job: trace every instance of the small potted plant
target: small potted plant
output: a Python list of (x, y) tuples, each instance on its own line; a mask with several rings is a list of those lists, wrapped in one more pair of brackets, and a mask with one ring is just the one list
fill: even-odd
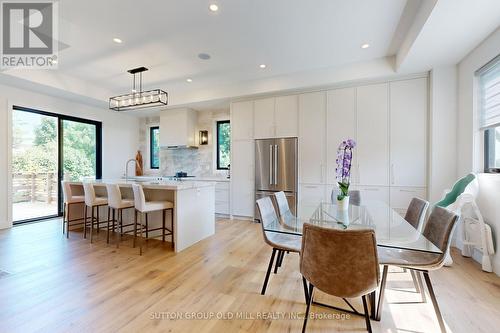
[(356, 142), (352, 139), (349, 139), (342, 141), (338, 148), (337, 153), (337, 158), (336, 179), (338, 184), (339, 190), (337, 197), (337, 204), (339, 210), (347, 210), (349, 203), (349, 191), (351, 171), (352, 159), (352, 149), (356, 146)]

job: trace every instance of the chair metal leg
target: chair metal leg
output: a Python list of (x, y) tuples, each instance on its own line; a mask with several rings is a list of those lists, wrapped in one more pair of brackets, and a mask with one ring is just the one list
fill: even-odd
[(281, 268), (284, 257), (286, 253), (285, 251), (282, 251), (282, 255), (281, 255), (278, 267), (279, 267)]
[(275, 274), (277, 274), (280, 260), (281, 256), (283, 252), (282, 250), (278, 250), (278, 254), (277, 259), (275, 264), (274, 273)]
[[(122, 216), (122, 210), (120, 209), (119, 208), (117, 212), (118, 228), (122, 229), (123, 228), (122, 226), (123, 224), (121, 216)], [(119, 245), (122, 240), (122, 232), (118, 232), (118, 241), (116, 245), (117, 248), (119, 248)]]
[(367, 303), (366, 299), (366, 295), (363, 295), (362, 298), (364, 311), (364, 315), (366, 324), (366, 327), (369, 333), (373, 332), (372, 331), (370, 319), (370, 315), (368, 311)]
[[(67, 203), (69, 204), (66, 204), (66, 208), (64, 213), (62, 213), (66, 215), (66, 234), (67, 238), (69, 238), (70, 228), (70, 209), (71, 204)], [(64, 226), (64, 223), (63, 224)], [(64, 230), (64, 227), (63, 228)]]
[(138, 212), (139, 211), (135, 210), (134, 217), (134, 230), (133, 243), (133, 247), (134, 249), (136, 245), (137, 231), (137, 222), (138, 216), (137, 218)]
[(308, 304), (309, 300), (308, 288), (306, 279), (302, 276), (303, 285), (305, 298), (306, 304)]
[(107, 244), (109, 244), (110, 228), (110, 214), (111, 216), (110, 211), (111, 209), (108, 205), (108, 212), (107, 217), (108, 215), (107, 222), (107, 241), (106, 239)]
[(422, 298), (422, 302), (425, 303), (427, 302), (425, 289), (424, 286), (421, 275), (421, 272), (417, 271), (414, 271), (415, 275), (417, 279), (417, 283), (419, 284), (420, 288), (420, 293)]
[(380, 287), (378, 304), (377, 309), (376, 320), (380, 322), (381, 317), (382, 307), (384, 299), (386, 283), (387, 282), (388, 266), (384, 264), (382, 278)]
[(370, 314), (372, 319), (375, 319), (376, 313), (376, 291), (373, 291), (370, 295), (370, 306), (371, 314)]
[[(149, 230), (148, 223), (148, 214), (146, 211), (145, 216), (145, 224), (146, 232), (145, 230), (146, 241), (149, 238), (148, 233), (148, 228)], [(141, 225), (142, 227), (142, 224)], [(142, 243), (142, 240), (141, 241)]]
[(313, 301), (313, 295), (314, 287), (310, 282), (309, 285), (309, 293), (308, 291), (309, 297), (309, 301), (308, 301), (304, 318), (302, 333), (305, 333), (307, 323), (311, 305)]
[(434, 307), (439, 324), (442, 333), (446, 333), (446, 329), (442, 315), (434, 292), (430, 278), (428, 272), (423, 272), (424, 278)]
[[(140, 228), (140, 256), (142, 256), (143, 250), (143, 233), (144, 227), (143, 229), (142, 220), (139, 224)], [(146, 214), (146, 224), (147, 222), (147, 212)]]
[(172, 249), (176, 250), (175, 249), (174, 230), (174, 222), (175, 224), (174, 215), (174, 210), (172, 207), (171, 212), (171, 227)]
[(65, 232), (65, 224), (66, 220), (65, 222), (66, 216), (66, 203), (63, 203), (63, 217), (62, 230), (63, 236)]
[(261, 291), (261, 295), (264, 295), (266, 291), (267, 286), (270, 274), (273, 264), (277, 249), (275, 248), (273, 248), (267, 271), (266, 274), (263, 286)]
[(94, 242), (93, 241), (93, 234), (94, 218), (94, 206), (91, 206), (91, 220), (90, 237), (90, 243)]
[(99, 234), (100, 227), (99, 226), (100, 219), (99, 216), (99, 206), (96, 206), (96, 214), (97, 222), (96, 220), (97, 224), (97, 234)]
[(86, 239), (86, 235), (87, 223), (87, 206), (85, 203), (84, 210), (84, 228), (83, 233), (84, 239)]
[(165, 222), (166, 214), (166, 210), (163, 210), (162, 213), (162, 242), (165, 242)]
[(420, 285), (419, 285), (417, 280), (416, 277), (415, 272), (414, 270), (410, 270), (410, 274), (412, 279), (413, 284), (417, 293), (420, 293)]
[(114, 235), (115, 238), (116, 236), (115, 231), (116, 233), (116, 227), (115, 223), (117, 220), (115, 218), (116, 209), (112, 208), (112, 228)]

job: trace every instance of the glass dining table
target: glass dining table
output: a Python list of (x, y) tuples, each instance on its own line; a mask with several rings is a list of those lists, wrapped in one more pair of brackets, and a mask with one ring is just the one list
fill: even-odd
[(265, 231), (296, 235), (302, 235), (302, 228), (304, 223), (308, 223), (328, 228), (345, 229), (358, 229), (369, 228), (375, 231), (377, 246), (391, 248), (427, 252), (440, 254), (443, 252), (423, 235), (420, 231), (416, 229), (397, 212), (384, 202), (375, 200), (367, 200), (358, 205), (350, 204), (347, 211), (338, 210), (336, 203), (323, 202), (318, 204), (302, 203), (298, 206), (299, 215), (295, 216), (288, 214), (282, 217), (264, 224)]
[[(264, 231), (301, 236), (304, 223), (308, 223), (328, 228), (334, 228), (343, 230), (354, 229), (364, 229), (369, 228), (374, 230), (378, 247), (442, 254), (442, 251), (423, 235), (420, 231), (416, 229), (397, 212), (384, 202), (375, 200), (363, 200), (360, 205), (350, 204), (347, 210), (338, 210), (336, 203), (323, 202), (318, 204), (301, 203), (298, 208), (299, 214), (295, 216), (289, 213), (272, 221), (263, 224)], [(380, 321), (380, 311), (375, 308), (381, 308), (385, 286), (380, 286), (378, 307), (375, 303), (375, 292), (372, 293), (371, 302), (371, 318)], [(313, 304), (324, 306), (337, 310), (345, 311), (360, 315), (358, 311), (354, 312), (329, 305), (313, 301)], [(343, 299), (353, 310), (352, 306), (347, 300)]]

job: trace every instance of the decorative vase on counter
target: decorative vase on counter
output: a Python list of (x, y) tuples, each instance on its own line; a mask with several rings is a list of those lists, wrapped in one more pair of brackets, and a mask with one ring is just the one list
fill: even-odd
[(143, 176), (143, 159), (142, 155), (140, 151), (137, 151), (136, 158), (135, 156), (136, 161), (135, 166), (136, 166), (135, 171), (135, 175), (138, 176)]
[(349, 206), (349, 196), (343, 196), (342, 199), (337, 199), (337, 207), (338, 211), (347, 211)]

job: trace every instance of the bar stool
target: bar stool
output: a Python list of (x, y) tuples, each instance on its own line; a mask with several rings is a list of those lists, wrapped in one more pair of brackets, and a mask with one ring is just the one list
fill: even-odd
[[(84, 216), (85, 220), (84, 227), (84, 238), (86, 238), (87, 216), (87, 211), (89, 206), (91, 208), (90, 239), (91, 244), (93, 240), (93, 233), (94, 221), (96, 221), (97, 227), (98, 232), (99, 230), (99, 224), (104, 222), (99, 222), (99, 207), (108, 205), (108, 199), (105, 197), (97, 197), (94, 188), (94, 184), (87, 182), (83, 183), (85, 201), (85, 205)], [(94, 217), (94, 208), (96, 208), (96, 217)]]
[[(70, 220), (70, 206), (75, 205), (83, 204), (85, 201), (84, 196), (74, 195), (71, 188), (69, 181), (61, 181), (61, 185), (63, 193), (63, 235), (65, 231), (65, 225), (66, 227), (66, 235), (69, 239), (70, 222), (84, 221), (84, 218)], [(73, 225), (81, 225), (85, 222), (81, 222), (72, 224)]]
[[(134, 235), (133, 246), (135, 247), (137, 232), (137, 225), (138, 223), (137, 212), (145, 214), (145, 227), (141, 222), (140, 233), (141, 240), (140, 247), (140, 255), (142, 255), (142, 240), (143, 230), (145, 229), (147, 240), (150, 231), (162, 230), (162, 240), (164, 243), (166, 235), (172, 235), (172, 246), (174, 249), (174, 210), (173, 212), (174, 203), (167, 201), (146, 201), (142, 185), (132, 184), (134, 196), (135, 209), (134, 228)], [(162, 211), (162, 227), (153, 229), (148, 229), (148, 213), (155, 211)], [(172, 222), (172, 226), (171, 230), (166, 228), (165, 223), (166, 211), (171, 210)]]
[[(135, 208), (134, 200), (123, 199), (121, 191), (119, 185), (107, 183), (106, 188), (108, 196), (108, 221), (107, 226), (108, 230), (107, 235), (107, 243), (109, 243), (110, 218), (110, 210), (112, 210), (112, 230), (115, 231), (115, 222), (118, 222), (119, 234), (119, 240), (116, 245), (117, 249), (121, 241), (123, 232), (123, 227), (132, 226), (136, 224), (134, 223), (123, 225), (123, 210), (126, 209)], [(117, 214), (115, 220), (115, 213)]]

